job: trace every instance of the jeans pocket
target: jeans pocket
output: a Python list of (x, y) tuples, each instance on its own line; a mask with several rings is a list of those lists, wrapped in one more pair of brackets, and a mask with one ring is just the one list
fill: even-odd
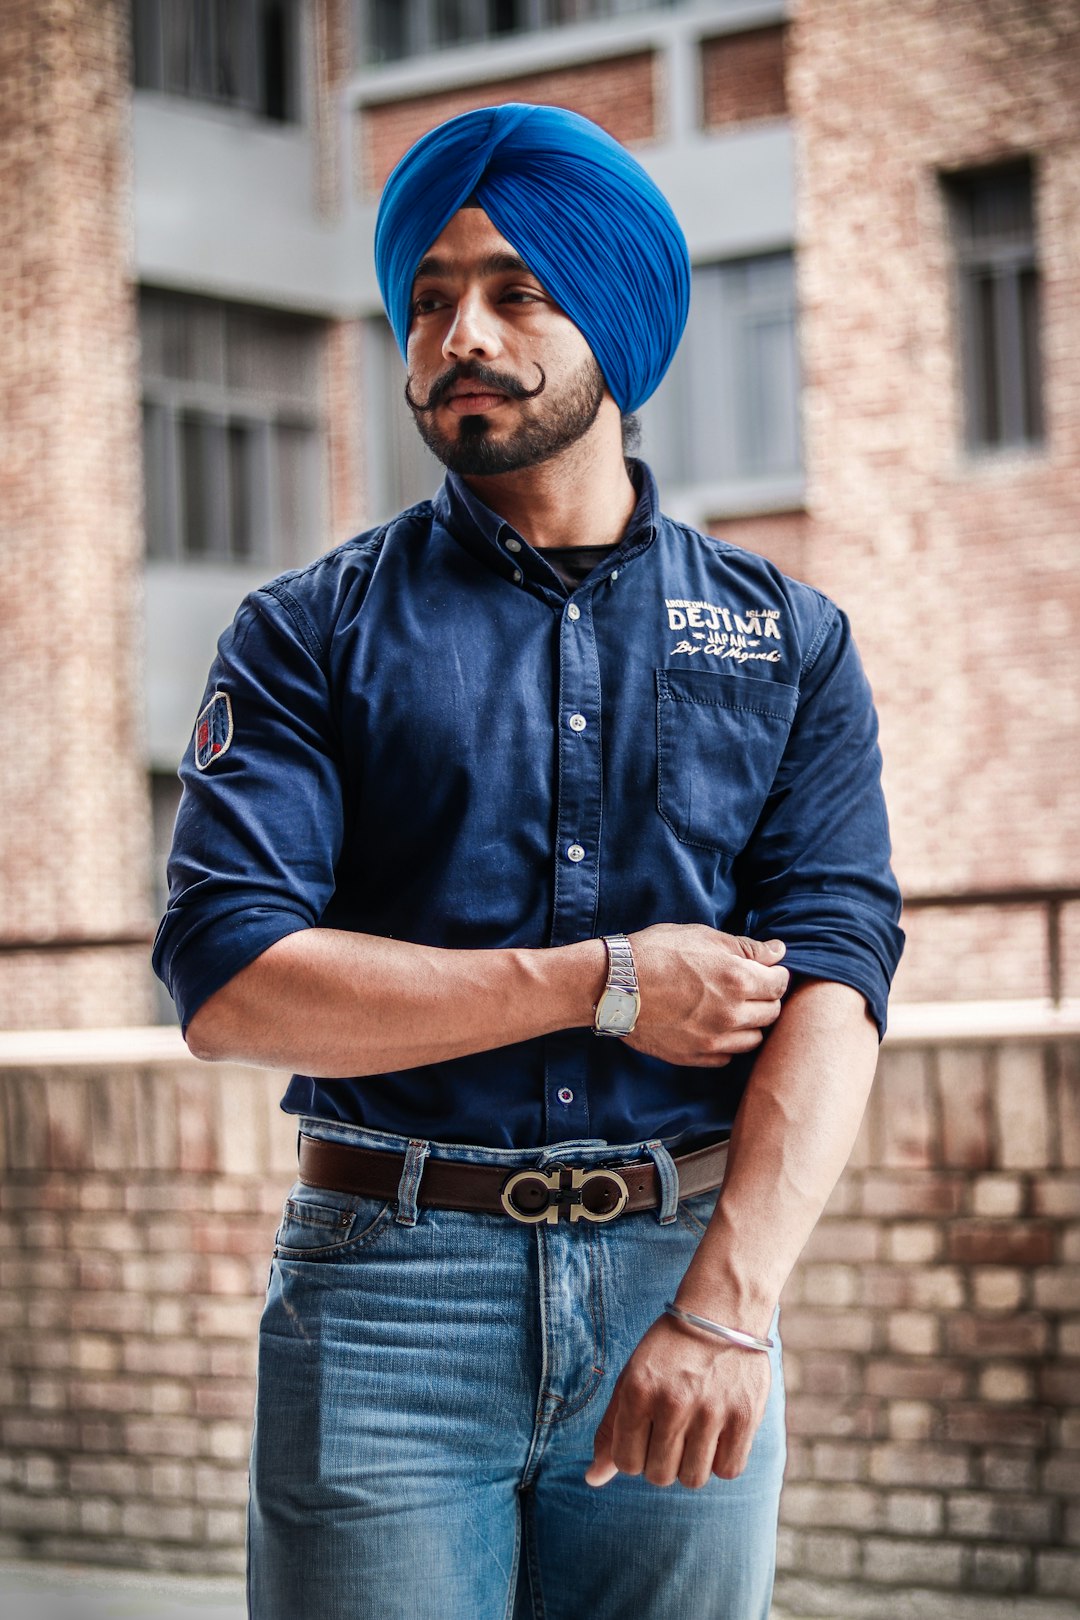
[(361, 1247), (373, 1238), (393, 1212), (393, 1201), (342, 1193), (329, 1189), (317, 1188), (298, 1182), (293, 1187), (284, 1205), (281, 1222), (275, 1237), (275, 1257), (294, 1259), (318, 1259)]

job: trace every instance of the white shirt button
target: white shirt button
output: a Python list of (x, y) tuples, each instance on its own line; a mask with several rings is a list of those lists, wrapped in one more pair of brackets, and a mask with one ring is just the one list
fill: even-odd
[(579, 843), (573, 843), (568, 847), (566, 852), (568, 859), (572, 862), (577, 863), (581, 861), (585, 858), (585, 850)]
[(587, 722), (585, 717), (579, 713), (574, 713), (569, 718), (568, 724), (573, 731), (580, 732), (586, 728)]
[(567, 615), (570, 620), (576, 622), (580, 617), (580, 608), (574, 603), (570, 603), (567, 609)]
[(508, 551), (514, 553), (520, 552), (522, 543), (515, 538), (510, 537), (505, 540), (505, 546)]
[(611, 574), (610, 577), (611, 582), (614, 583), (618, 579), (619, 575), (619, 569), (614, 569)]
[(569, 1087), (563, 1087), (558, 1090), (557, 1095), (558, 1101), (564, 1105), (568, 1105), (572, 1103), (574, 1099), (574, 1093)]
[(521, 570), (517, 569), (514, 569), (511, 577), (514, 583), (521, 583), (523, 576)]

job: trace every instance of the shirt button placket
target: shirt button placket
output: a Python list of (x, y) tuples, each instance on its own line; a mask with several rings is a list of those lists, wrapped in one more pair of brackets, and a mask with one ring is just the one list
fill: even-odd
[[(587, 939), (595, 932), (601, 829), (601, 785), (599, 668), (589, 595), (582, 590), (565, 606), (560, 623), (558, 766), (554, 901), (551, 943), (555, 945)], [(549, 1140), (589, 1134), (586, 1059), (586, 1038), (577, 1030), (549, 1038), (545, 1103)]]

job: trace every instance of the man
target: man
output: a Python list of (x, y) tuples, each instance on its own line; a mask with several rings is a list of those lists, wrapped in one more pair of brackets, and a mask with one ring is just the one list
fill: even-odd
[(871, 699), (842, 614), (761, 559), (662, 518), (650, 474), (622, 455), (622, 419), (657, 387), (682, 333), (690, 287), (686, 246), (667, 203), (633, 159), (588, 121), (554, 109), (511, 106), (463, 115), (420, 140), (387, 183), (375, 242), (381, 288), (407, 364), (407, 396), (422, 434), (450, 470), (439, 496), (252, 595), (223, 639), (183, 774), (169, 910), (155, 952), (195, 1053), (296, 1069), (283, 1106), (301, 1117), (300, 1177), (284, 1209), (263, 1323), (252, 1477), (250, 1604), (256, 1619), (399, 1620), (505, 1617), (764, 1620), (769, 1610), (784, 1443), (776, 1301), (847, 1157), (872, 1079), (889, 978), (901, 950)]

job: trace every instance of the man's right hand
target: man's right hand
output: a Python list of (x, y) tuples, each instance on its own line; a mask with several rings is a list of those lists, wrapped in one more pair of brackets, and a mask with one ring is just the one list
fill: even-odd
[(777, 939), (764, 942), (730, 935), (700, 924), (657, 924), (630, 935), (640, 987), (641, 1010), (633, 1033), (625, 1038), (628, 1046), (676, 1065), (722, 1067), (735, 1055), (752, 1050), (762, 1042), (765, 1030), (777, 1019), (789, 981), (788, 971), (779, 964), (786, 947)]

